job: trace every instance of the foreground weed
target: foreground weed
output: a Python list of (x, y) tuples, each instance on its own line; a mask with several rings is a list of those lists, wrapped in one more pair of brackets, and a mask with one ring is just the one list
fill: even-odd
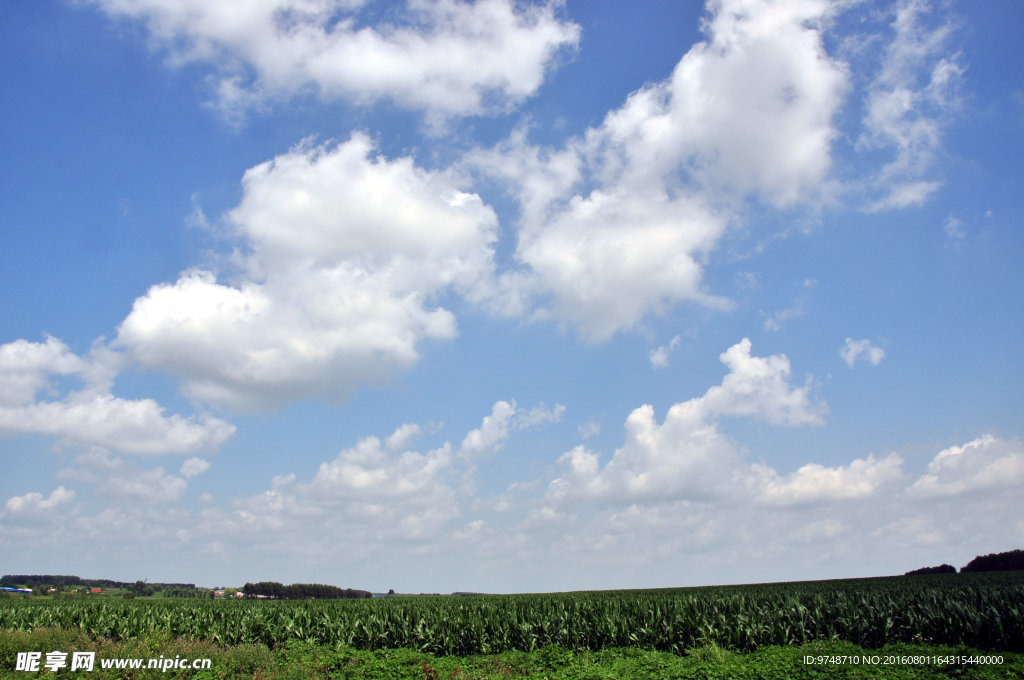
[[(795, 680), (1024, 680), (1024, 654), (999, 652), (1004, 664), (987, 666), (966, 663), (945, 666), (877, 665), (807, 665), (804, 658), (820, 656), (968, 657), (979, 653), (965, 648), (907, 644), (868, 649), (846, 642), (819, 642), (790, 646), (766, 646), (749, 653), (734, 652), (709, 642), (682, 655), (633, 647), (588, 651), (549, 645), (535, 651), (463, 656), (435, 656), (411, 649), (356, 650), (350, 647), (318, 645), (296, 639), (272, 648), (262, 645), (221, 646), (211, 642), (156, 634), (135, 640), (94, 639), (79, 630), (41, 629), (30, 632), (0, 631), (0, 678), (45, 677), (57, 680), (93, 678), (104, 680), (149, 680), (153, 678), (184, 680), (612, 680), (761, 680), (780, 678)], [(158, 657), (211, 658), (212, 669), (199, 671), (102, 670), (98, 667), (91, 673), (60, 671), (56, 673), (13, 673), (17, 653), (27, 651), (94, 651), (102, 658)]]
[[(425, 662), (421, 662), (425, 676), (425, 680), (441, 680), (441, 676), (435, 671), (433, 665)], [(454, 680), (458, 674), (460, 669), (456, 668), (449, 677), (449, 680)]]

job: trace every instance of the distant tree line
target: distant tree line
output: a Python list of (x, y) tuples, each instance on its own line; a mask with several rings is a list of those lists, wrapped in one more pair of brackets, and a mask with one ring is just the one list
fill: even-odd
[[(17, 587), (27, 587), (35, 590), (45, 586), (63, 590), (74, 588), (122, 589), (130, 596), (151, 596), (159, 592), (165, 597), (178, 598), (213, 598), (213, 591), (206, 588), (198, 588), (192, 583), (148, 583), (140, 580), (133, 583), (102, 579), (84, 579), (74, 575), (30, 574), (11, 574), (0, 577), (0, 586)], [(280, 599), (309, 599), (368, 598), (373, 595), (367, 591), (321, 584), (295, 584), (286, 586), (276, 582), (245, 583), (244, 592), (247, 597), (263, 596)]]
[(1012, 551), (976, 557), (959, 571), (963, 572), (997, 571), (1014, 570), (1024, 570), (1024, 550), (1017, 549)]
[[(1018, 549), (1006, 552), (975, 557), (966, 565), (960, 569), (960, 573), (1019, 570), (1024, 570), (1024, 550)], [(905, 575), (956, 573), (956, 569), (952, 565), (944, 564), (937, 567), (925, 567), (907, 572)]]
[(84, 586), (86, 585), (80, 577), (71, 575), (30, 575), (16, 574), (14, 575), (5, 575), (0, 578), (0, 586), (6, 586), (11, 587), (33, 583), (37, 585), (42, 584), (57, 586)]
[(320, 584), (294, 584), (286, 586), (277, 582), (260, 582), (256, 583), (246, 583), (243, 588), (245, 596), (249, 598), (260, 596), (278, 599), (312, 599), (370, 598), (373, 594), (368, 591), (347, 588), (343, 589), (335, 586)]
[(914, 575), (957, 573), (956, 568), (948, 564), (943, 564), (943, 565), (932, 567), (924, 567), (907, 572), (906, 573), (907, 576)]
[(156, 590), (179, 589), (196, 589), (195, 584), (177, 583), (146, 583), (142, 581), (137, 581), (133, 583), (116, 581), (107, 579), (85, 579), (72, 575), (35, 575), (16, 574), (0, 576), (0, 586), (6, 586), (25, 585), (32, 588), (44, 585), (54, 587), (61, 587), (65, 588), (75, 586), (91, 588), (122, 588), (140, 595), (149, 594)]

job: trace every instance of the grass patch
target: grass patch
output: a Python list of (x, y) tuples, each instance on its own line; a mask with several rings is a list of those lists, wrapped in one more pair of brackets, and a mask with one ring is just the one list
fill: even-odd
[[(342, 646), (333, 647), (293, 640), (272, 649), (260, 644), (230, 646), (157, 634), (125, 641), (92, 638), (80, 630), (38, 629), (30, 632), (0, 631), (0, 678), (90, 678), (129, 680), (156, 678), (199, 680), (324, 680), (347, 679), (384, 680), (513, 680), (521, 678), (553, 680), (755, 680), (785, 678), (795, 680), (837, 679), (852, 680), (1024, 680), (1024, 654), (1004, 652), (1002, 665), (952, 664), (929, 665), (889, 664), (806, 665), (805, 657), (830, 656), (863, 657), (905, 657), (994, 656), (989, 653), (944, 646), (902, 644), (867, 650), (848, 642), (817, 642), (796, 646), (767, 646), (748, 653), (733, 652), (710, 643), (680, 655), (634, 648), (575, 651), (552, 645), (533, 651), (457, 657), (432, 655), (408, 649), (358, 650)], [(15, 667), (18, 652), (51, 652), (96, 651), (96, 667), (91, 673), (63, 669), (56, 672), (16, 672)], [(101, 669), (100, 658), (167, 658), (208, 658), (212, 661), (210, 670), (170, 669), (166, 672), (151, 670)]]

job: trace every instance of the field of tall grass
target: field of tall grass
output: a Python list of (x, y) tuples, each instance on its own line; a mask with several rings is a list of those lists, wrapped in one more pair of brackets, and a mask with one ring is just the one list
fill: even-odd
[[(1001, 654), (1007, 662), (984, 669), (967, 661), (960, 673), (935, 677), (989, 677), (983, 673), (1002, 672), (990, 677), (1024, 677), (1019, 655), (1024, 651), (1024, 571), (655, 590), (583, 592), (546, 594), (400, 597), (359, 600), (274, 601), (270, 600), (213, 601), (148, 599), (87, 601), (13, 598), (0, 601), (0, 626), (6, 646), (0, 662), (12, 668), (17, 647), (46, 636), (73, 635), (76, 645), (97, 645), (108, 654), (142, 644), (151, 652), (165, 654), (176, 645), (223, 651), (222, 670), (239, 667), (236, 656), (266, 655), (263, 663), (287, 669), (290, 662), (327, 670), (320, 677), (362, 677), (388, 659), (405, 658), (402, 672), (418, 678), (450, 677), (449, 659), (464, 677), (489, 677), (478, 670), (467, 676), (470, 657), (503, 658), (507, 668), (535, 669), (517, 677), (558, 677), (551, 659), (570, 661), (631, 658), (642, 664), (706, 663), (732, 659), (734, 664), (759, 658), (795, 664), (793, 677), (847, 677), (839, 666), (798, 664), (808, 656), (834, 656), (837, 648), (875, 657), (877, 650), (903, 650), (894, 656), (962, 657)], [(289, 677), (238, 670), (241, 675), (218, 674), (214, 671), (192, 671), (179, 677)], [(926, 675), (869, 675), (865, 664), (856, 677), (933, 677)], [(595, 674), (583, 677), (642, 677), (634, 667), (631, 675)], [(925, 673), (924, 667), (899, 671)], [(682, 672), (659, 677), (688, 677)]]

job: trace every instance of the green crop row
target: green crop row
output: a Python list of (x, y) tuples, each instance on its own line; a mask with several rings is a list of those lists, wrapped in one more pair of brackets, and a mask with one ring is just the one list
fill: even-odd
[(259, 643), (274, 647), (291, 640), (364, 649), (408, 648), (439, 655), (491, 654), (511, 650), (530, 651), (550, 644), (576, 650), (633, 647), (679, 653), (710, 644), (745, 652), (762, 646), (800, 644), (817, 640), (844, 640), (868, 648), (901, 642), (959, 645), (985, 650), (1024, 651), (1024, 572), (996, 574), (909, 577), (708, 588), (564, 593), (537, 595), (400, 597), (370, 600), (260, 601), (56, 601), (10, 600), (0, 602), (0, 628), (14, 630), (45, 628), (77, 629), (93, 637), (125, 640), (156, 633), (229, 645)]

